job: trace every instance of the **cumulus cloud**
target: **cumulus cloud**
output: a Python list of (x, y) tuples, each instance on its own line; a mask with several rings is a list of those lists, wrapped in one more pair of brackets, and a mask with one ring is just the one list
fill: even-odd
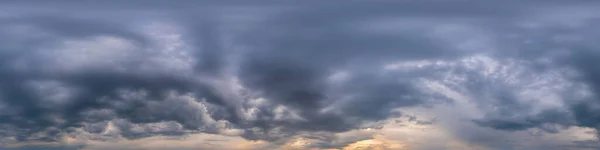
[[(600, 83), (596, 57), (600, 55), (595, 40), (599, 36), (597, 11), (592, 2), (552, 2), (541, 4), (530, 2), (392, 2), (370, 3), (353, 1), (342, 4), (323, 2), (281, 2), (266, 4), (243, 2), (199, 2), (185, 1), (174, 3), (148, 1), (136, 3), (98, 2), (68, 2), (46, 3), (54, 8), (27, 2), (3, 2), (0, 20), (0, 52), (0, 144), (20, 145), (27, 149), (43, 148), (50, 149), (57, 146), (37, 146), (31, 142), (59, 143), (71, 140), (94, 142), (123, 142), (121, 149), (127, 149), (127, 141), (152, 139), (157, 137), (222, 136), (250, 143), (257, 149), (298, 148), (389, 148), (438, 149), (463, 147), (543, 149), (549, 147), (539, 143), (551, 141), (563, 144), (558, 147), (594, 147), (594, 138), (580, 138), (576, 141), (556, 142), (568, 140), (555, 136), (570, 134), (580, 136), (579, 130), (600, 130), (598, 96)], [(393, 135), (380, 135), (383, 131), (398, 132), (406, 136), (416, 135), (421, 140), (434, 139), (455, 145), (425, 144)], [(514, 137), (539, 137), (533, 145), (507, 141)], [(57, 149), (95, 148), (77, 142)], [(443, 138), (415, 133), (414, 128), (429, 130)], [(220, 140), (204, 139), (208, 143)]]

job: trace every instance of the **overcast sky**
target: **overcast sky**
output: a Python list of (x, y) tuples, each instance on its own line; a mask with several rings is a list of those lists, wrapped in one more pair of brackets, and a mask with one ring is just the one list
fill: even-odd
[(332, 149), (429, 150), (451, 149), (464, 150), (561, 150), (600, 149), (597, 137), (600, 124), (600, 3), (589, 1), (381, 1), (203, 1), (181, 0), (173, 1), (143, 0), (117, 1), (8, 1), (0, 1), (0, 150), (253, 150)]

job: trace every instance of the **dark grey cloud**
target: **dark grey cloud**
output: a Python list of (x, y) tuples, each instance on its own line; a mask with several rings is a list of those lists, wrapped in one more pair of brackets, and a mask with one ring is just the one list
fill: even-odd
[(4, 148), (2, 149), (9, 150), (78, 150), (83, 148), (81, 147), (74, 147), (56, 146), (23, 146), (25, 147), (11, 148)]
[(572, 141), (573, 145), (569, 145), (564, 147), (570, 148), (587, 149), (600, 149), (600, 146), (598, 145), (598, 141), (592, 140), (588, 140), (584, 141)]
[[(529, 109), (537, 104), (517, 104), (514, 97), (503, 100), (507, 113), (504, 115), (511, 115), (514, 117), (502, 117), (495, 119), (491, 116), (487, 118), (487, 121), (476, 120), (475, 123), (497, 129), (513, 131), (534, 128), (539, 128), (549, 132), (556, 132), (556, 130), (545, 128), (545, 124), (557, 124), (561, 126), (576, 126), (598, 128), (597, 123), (594, 121), (595, 101), (597, 101), (596, 79), (594, 74), (597, 72), (597, 67), (593, 66), (596, 62), (593, 58), (597, 56), (596, 44), (590, 41), (598, 36), (598, 30), (591, 27), (598, 24), (597, 17), (592, 17), (583, 19), (572, 19), (556, 20), (558, 24), (550, 25), (546, 25), (534, 30), (527, 30), (525, 36), (531, 38), (535, 44), (518, 44), (519, 47), (516, 52), (519, 57), (526, 59), (550, 58), (552, 61), (543, 63), (535, 62), (529, 63), (536, 72), (546, 72), (551, 69), (564, 67), (573, 69), (575, 73), (571, 73), (565, 77), (575, 83), (583, 83), (588, 89), (581, 89), (579, 88), (571, 89), (566, 93), (561, 93), (561, 97), (567, 106), (564, 110), (546, 110), (533, 115), (521, 116), (517, 115), (520, 109), (524, 110)], [(584, 97), (578, 96), (573, 93), (590, 90), (592, 95)], [(570, 24), (575, 22), (581, 23), (576, 27), (569, 26), (564, 24)], [(501, 55), (513, 55), (509, 52)], [(550, 37), (552, 38), (545, 38), (540, 36)]]
[[(442, 80), (450, 75), (467, 79), (450, 88), (471, 95), (478, 109), (484, 110), (483, 117), (472, 121), (475, 125), (506, 131), (519, 131), (535, 128), (555, 134), (559, 129), (572, 126), (599, 128), (597, 95), (599, 83), (595, 47), (592, 39), (600, 35), (594, 28), (598, 18), (588, 16), (579, 20), (559, 20), (567, 18), (544, 18), (544, 8), (562, 8), (563, 3), (551, 2), (538, 9), (533, 2), (476, 2), (470, 3), (428, 2), (410, 2), (374, 4), (359, 2), (336, 4), (325, 2), (280, 2), (262, 6), (245, 2), (205, 2), (204, 7), (197, 2), (165, 3), (151, 0), (139, 6), (127, 3), (118, 6), (115, 2), (87, 3), (56, 3), (54, 9), (24, 2), (5, 2), (6, 16), (0, 16), (0, 33), (7, 35), (0, 38), (0, 137), (13, 137), (17, 142), (36, 141), (58, 141), (64, 135), (79, 137), (75, 133), (85, 132), (91, 134), (90, 140), (133, 139), (159, 135), (182, 135), (199, 132), (224, 134), (231, 129), (242, 130), (234, 135), (253, 140), (264, 140), (285, 143), (285, 139), (308, 133), (329, 133), (310, 137), (324, 141), (313, 146), (330, 149), (368, 138), (338, 139), (328, 134), (348, 131), (363, 127), (366, 123), (384, 120), (394, 116), (392, 109), (421, 106), (426, 107), (441, 103), (460, 104), (448, 98), (423, 90), (420, 80)], [(517, 90), (562, 67), (574, 70), (576, 75), (560, 72), (568, 82), (588, 85), (593, 96), (582, 98), (568, 94), (581, 88), (556, 92), (565, 104), (559, 108), (545, 108), (520, 96)], [(394, 63), (422, 60), (443, 62), (448, 65), (435, 64), (411, 70), (386, 71), (385, 66)], [(470, 65), (485, 65), (487, 57), (502, 65), (518, 62), (506, 69), (509, 75), (480, 73), (490, 68), (474, 68)], [(156, 28), (147, 29), (146, 23), (157, 23), (174, 29), (177, 35), (168, 35)], [(541, 19), (542, 27), (531, 29), (519, 27), (518, 22)], [(470, 40), (478, 43), (461, 42), (462, 37), (469, 38), (471, 34), (490, 34)], [(424, 126), (434, 124), (434, 120), (410, 120)], [(484, 60), (473, 63), (467, 59), (485, 54)], [(566, 5), (564, 13), (586, 3)], [(568, 21), (584, 21), (576, 27), (570, 27)], [(156, 38), (173, 38), (178, 41), (161, 41)], [(547, 86), (558, 85), (558, 82), (549, 82)], [(535, 44), (521, 43), (531, 39)], [(515, 33), (516, 39), (506, 38)], [(542, 58), (550, 61), (535, 61)]]
[[(17, 14), (3, 20), (5, 26), (16, 26), (23, 25), (45, 34), (32, 40), (49, 44), (36, 47), (7, 47), (2, 69), (2, 103), (10, 108), (10, 113), (2, 114), (2, 123), (14, 131), (4, 136), (16, 136), (17, 141), (39, 140), (48, 141), (58, 140), (59, 134), (81, 127), (92, 133), (104, 132), (108, 121), (119, 130), (120, 136), (127, 138), (137, 138), (160, 134), (165, 135), (182, 134), (186, 131), (219, 132), (206, 123), (204, 119), (228, 121), (234, 128), (249, 129), (259, 127), (259, 133), (248, 130), (242, 135), (250, 139), (276, 139), (283, 135), (292, 135), (297, 132), (312, 131), (326, 131), (339, 132), (357, 128), (363, 121), (384, 119), (394, 106), (411, 106), (421, 103), (419, 99), (412, 98), (396, 102), (394, 95), (409, 94), (416, 91), (409, 84), (389, 83), (383, 79), (359, 81), (370, 76), (356, 78), (355, 89), (339, 89), (344, 93), (348, 92), (357, 93), (357, 97), (343, 104), (343, 108), (336, 108), (336, 113), (319, 112), (336, 101), (328, 91), (326, 81), (330, 73), (353, 59), (366, 59), (359, 61), (370, 63), (365, 65), (376, 67), (382, 62), (368, 62), (375, 57), (397, 54), (403, 58), (409, 58), (413, 55), (424, 57), (435, 53), (421, 50), (443, 51), (425, 43), (411, 44), (419, 40), (405, 37), (407, 42), (392, 41), (390, 37), (373, 35), (362, 37), (343, 29), (336, 30), (335, 19), (346, 14), (341, 14), (327, 17), (329, 21), (312, 25), (316, 30), (304, 32), (305, 26), (292, 22), (316, 17), (321, 14), (303, 14), (296, 12), (289, 12), (266, 23), (281, 29), (254, 29), (242, 37), (255, 36), (251, 41), (256, 41), (261, 45), (252, 45), (258, 48), (245, 51), (239, 64), (228, 64), (223, 60), (227, 54), (221, 43), (216, 22), (208, 18), (201, 18), (190, 25), (183, 25), (190, 28), (186, 36), (192, 38), (192, 57), (197, 61), (191, 76), (182, 76), (173, 72), (156, 73), (137, 70), (138, 66), (144, 65), (151, 54), (143, 49), (151, 45), (142, 33), (127, 27), (126, 23), (118, 22), (126, 19), (105, 20), (97, 19), (76, 19), (59, 14), (44, 16), (34, 13)], [(64, 49), (43, 49), (66, 40), (85, 39), (100, 35), (109, 36), (132, 41), (141, 48), (134, 50), (137, 56), (127, 57), (117, 65), (90, 64), (70, 70), (60, 70), (65, 64), (47, 62), (43, 55)], [(223, 73), (219, 73), (226, 65), (238, 65), (238, 77), (248, 90), (267, 100), (266, 106), (259, 111), (258, 120), (244, 120), (238, 111), (239, 107), (232, 104), (211, 85), (199, 78), (222, 78)], [(50, 104), (44, 100), (52, 95), (35, 95), (35, 87), (29, 86), (30, 81), (34, 84), (52, 84), (50, 88), (62, 88), (67, 95), (60, 98), (60, 103)], [(183, 126), (170, 128), (165, 131), (134, 131), (132, 125), (171, 121)], [(297, 113), (303, 121), (291, 122), (286, 118), (275, 120), (277, 116), (270, 111), (278, 105), (283, 105)], [(193, 102), (182, 100), (170, 100), (169, 92), (190, 93), (198, 99)], [(68, 52), (48, 58), (56, 61), (73, 54)], [(324, 34), (324, 41), (314, 40), (307, 34)], [(16, 45), (26, 45), (32, 39), (20, 39)], [(44, 132), (46, 136), (32, 139), (32, 135)], [(384, 106), (387, 108), (374, 112), (368, 110)], [(394, 50), (389, 47), (399, 47), (404, 44), (406, 49)], [(269, 133), (273, 130), (280, 130), (274, 138)], [(205, 110), (192, 105), (201, 102)], [(126, 71), (119, 71), (112, 67), (124, 67)], [(347, 49), (346, 54), (339, 54), (340, 49)], [(315, 27), (320, 25), (331, 26), (320, 29)], [(23, 62), (27, 66), (13, 66)], [(297, 36), (303, 32), (307, 37)], [(201, 113), (210, 113), (206, 117)], [(267, 30), (273, 33), (262, 33)], [(374, 49), (367, 53), (366, 49)]]

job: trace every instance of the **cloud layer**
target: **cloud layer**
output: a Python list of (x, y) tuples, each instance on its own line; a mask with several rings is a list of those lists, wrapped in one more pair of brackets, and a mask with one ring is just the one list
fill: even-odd
[[(139, 140), (153, 140), (157, 137), (183, 138), (189, 136), (209, 142), (219, 142), (196, 136), (222, 136), (252, 143), (257, 149), (322, 148), (376, 149), (375, 145), (387, 145), (387, 149), (445, 149), (468, 145), (475, 149), (531, 149), (600, 147), (595, 138), (580, 140), (558, 138), (566, 134), (594, 136), (600, 127), (599, 78), (597, 39), (600, 35), (597, 4), (589, 2), (564, 3), (560, 2), (537, 3), (531, 2), (383, 2), (379, 3), (349, 2), (342, 4), (323, 2), (282, 2), (266, 4), (242, 2), (207, 2), (184, 1), (176, 3), (153, 1), (120, 4), (111, 0), (95, 4), (84, 2), (63, 2), (48, 4), (52, 7), (26, 2), (3, 2), (0, 11), (0, 59), (0, 142), (14, 149), (57, 148), (49, 145), (36, 146), (36, 142), (59, 144), (58, 149), (94, 148), (88, 145), (95, 142), (115, 143)], [(420, 144), (414, 139), (439, 140), (443, 143), (462, 143), (453, 145)], [(438, 137), (412, 132), (416, 128), (430, 131)], [(530, 144), (506, 141), (535, 137)], [(64, 144), (68, 140), (87, 141), (82, 144)], [(399, 135), (377, 135), (386, 131)], [(555, 142), (563, 145), (548, 145), (543, 142)]]

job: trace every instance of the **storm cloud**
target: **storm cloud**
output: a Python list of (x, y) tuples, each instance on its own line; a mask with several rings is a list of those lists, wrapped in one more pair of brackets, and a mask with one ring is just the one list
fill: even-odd
[[(600, 37), (598, 4), (591, 2), (520, 2), (514, 1), (492, 2), (365, 2), (351, 1), (340, 3), (310, 1), (261, 3), (243, 2), (180, 1), (171, 3), (159, 1), (129, 2), (28, 2), (6, 1), (0, 8), (0, 75), (0, 145), (39, 142), (64, 142), (66, 138), (107, 142), (142, 139), (160, 136), (181, 137), (196, 134), (214, 134), (272, 143), (267, 149), (275, 149), (298, 138), (312, 141), (306, 148), (339, 148), (370, 139), (375, 135), (371, 130), (387, 127), (386, 121), (405, 117), (407, 121), (392, 121), (399, 126), (436, 126), (451, 134), (459, 141), (488, 148), (515, 149), (524, 148), (492, 135), (527, 131), (536, 136), (557, 134), (574, 127), (600, 129), (600, 78), (598, 43), (594, 40)], [(415, 109), (423, 109), (434, 114), (430, 119), (419, 119), (406, 113)], [(590, 147), (595, 140), (572, 141), (562, 147)], [(528, 149), (545, 149), (543, 144)], [(76, 150), (87, 146), (66, 146)]]

